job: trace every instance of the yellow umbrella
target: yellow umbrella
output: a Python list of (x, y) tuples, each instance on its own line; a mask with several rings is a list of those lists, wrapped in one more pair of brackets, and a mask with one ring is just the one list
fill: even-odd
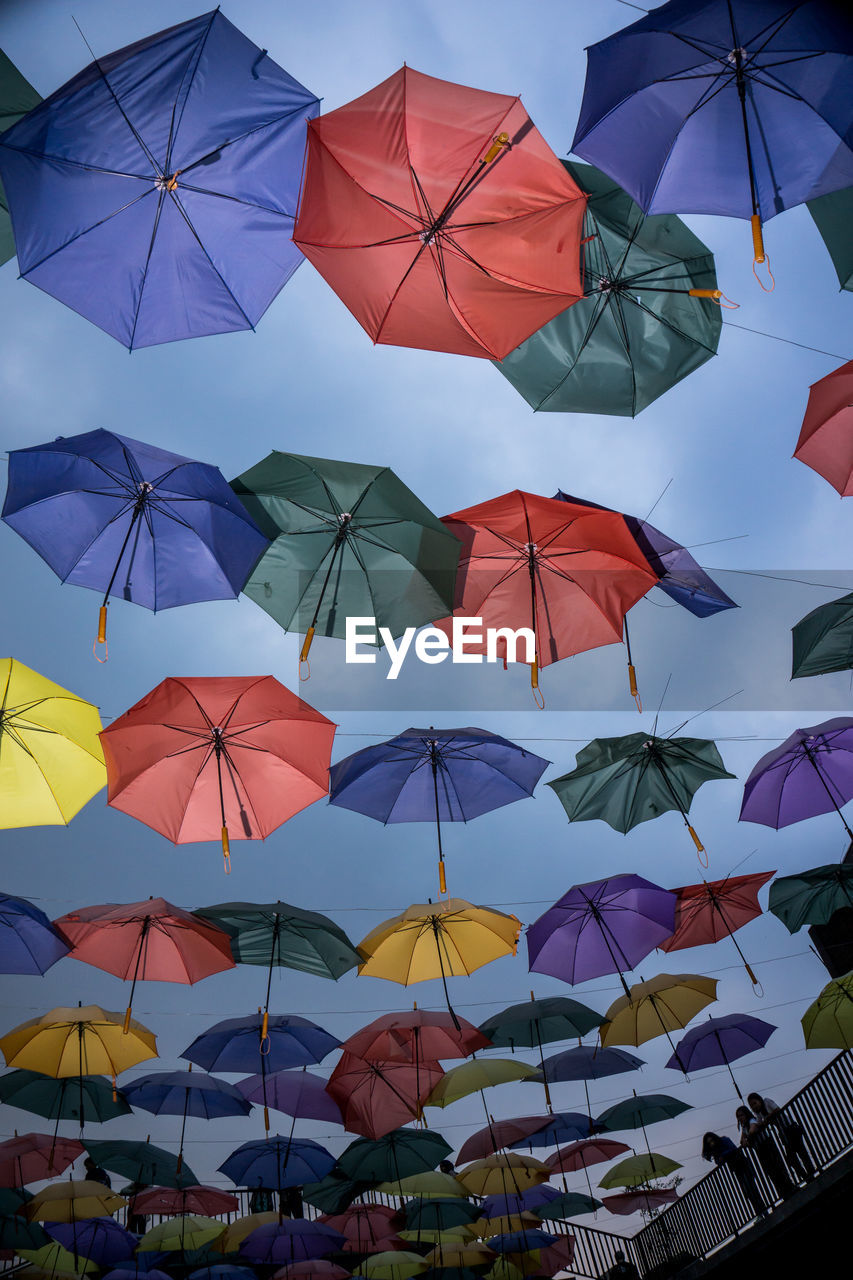
[(510, 1082), (529, 1079), (538, 1076), (537, 1068), (515, 1060), (495, 1058), (482, 1058), (469, 1061), (448, 1070), (438, 1082), (426, 1099), (424, 1105), (444, 1107), (476, 1091)]
[(143, 1235), (138, 1246), (138, 1251), (190, 1251), (202, 1248), (224, 1234), (227, 1225), (219, 1220), (204, 1216), (187, 1214), (168, 1219), (156, 1225)]
[(55, 1242), (44, 1246), (37, 1250), (17, 1249), (20, 1257), (26, 1259), (31, 1265), (24, 1270), (17, 1272), (16, 1275), (22, 1275), (60, 1277), (76, 1277), (98, 1269), (97, 1264), (79, 1255), (75, 1255)]
[[(527, 1275), (536, 1273), (536, 1266), (531, 1263), (527, 1271), (523, 1270), (509, 1259), (508, 1255), (499, 1255), (495, 1260), (491, 1268), (484, 1275), (483, 1280), (524, 1280)], [(538, 1264), (538, 1253), (532, 1255), (529, 1253), (523, 1257), (526, 1263), (533, 1255)]]
[(461, 1224), (456, 1226), (440, 1229), (421, 1228), (408, 1230), (402, 1230), (397, 1234), (405, 1241), (415, 1243), (429, 1243), (434, 1245), (453, 1242), (461, 1242), (477, 1238), (480, 1233), (473, 1224)]
[(479, 1237), (490, 1238), (497, 1235), (508, 1234), (522, 1231), (528, 1228), (544, 1229), (542, 1221), (537, 1215), (529, 1211), (523, 1211), (517, 1214), (505, 1215), (488, 1218), (482, 1218), (476, 1221), (472, 1225)]
[(456, 1175), (470, 1195), (485, 1196), (495, 1194), (510, 1194), (519, 1193), (533, 1186), (549, 1180), (552, 1171), (544, 1163), (532, 1157), (510, 1152), (502, 1152), (471, 1163)]
[(822, 990), (819, 996), (807, 1009), (801, 1020), (806, 1048), (826, 1048), (845, 1049), (853, 1047), (853, 971), (830, 981)]
[(429, 1171), (408, 1176), (398, 1181), (389, 1181), (378, 1184), (374, 1190), (383, 1194), (404, 1198), (409, 1197), (432, 1198), (467, 1198), (468, 1193), (455, 1176), (438, 1171)]
[(359, 1274), (370, 1280), (405, 1280), (429, 1269), (430, 1265), (421, 1254), (400, 1250), (387, 1250), (375, 1254), (365, 1259), (359, 1266)]
[(669, 1035), (670, 1031), (685, 1027), (695, 1015), (716, 999), (717, 980), (697, 975), (686, 974), (676, 975), (662, 974), (650, 980), (631, 986), (629, 996), (621, 996), (611, 1005), (599, 1030), (602, 1045), (639, 1045), (662, 1034), (666, 1034), (677, 1060), (678, 1054)]
[(89, 1180), (66, 1180), (49, 1184), (34, 1196), (25, 1206), (26, 1215), (29, 1220), (68, 1223), (90, 1218), (111, 1216), (115, 1210), (126, 1205), (127, 1199), (113, 1192), (102, 1183)]
[(481, 1266), (494, 1260), (495, 1252), (481, 1242), (474, 1241), (467, 1243), (453, 1243), (436, 1246), (427, 1254), (425, 1259), (429, 1267), (437, 1268), (465, 1268)]
[(405, 985), (434, 978), (466, 975), (501, 956), (515, 953), (520, 931), (520, 922), (515, 916), (478, 906), (456, 897), (435, 903), (412, 905), (401, 914), (382, 923), (363, 939), (357, 948), (365, 959), (358, 972), (363, 975), (383, 978)]
[(280, 1222), (280, 1215), (273, 1211), (266, 1211), (247, 1215), (238, 1218), (227, 1226), (225, 1231), (221, 1238), (217, 1240), (215, 1247), (218, 1252), (225, 1253), (235, 1252), (244, 1239), (253, 1231), (261, 1226)]
[(659, 1153), (648, 1152), (643, 1154), (636, 1154), (626, 1158), (610, 1168), (598, 1184), (602, 1188), (626, 1187), (630, 1188), (642, 1186), (653, 1179), (662, 1177), (682, 1167), (681, 1164)]
[(125, 1015), (93, 1006), (57, 1007), (38, 1018), (27, 1021), (0, 1038), (0, 1044), (7, 1066), (31, 1070), (56, 1078), (84, 1075), (116, 1075), (146, 1059), (158, 1057), (155, 1035), (135, 1020), (131, 1020), (125, 1030)]
[(13, 828), (36, 825), (65, 824), (107, 783), (106, 772), (98, 733), (102, 727), (97, 708), (12, 658), (0, 659), (0, 827)]

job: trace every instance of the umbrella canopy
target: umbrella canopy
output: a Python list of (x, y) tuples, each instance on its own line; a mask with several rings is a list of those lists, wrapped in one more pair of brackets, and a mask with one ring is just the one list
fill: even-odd
[(43, 974), (59, 959), (68, 953), (69, 948), (67, 943), (52, 925), (46, 914), (26, 899), (0, 894), (0, 972), (19, 974)]
[(109, 1216), (68, 1223), (58, 1223), (50, 1225), (49, 1232), (66, 1250), (91, 1262), (100, 1268), (109, 1267), (127, 1260), (133, 1255), (137, 1246), (137, 1238)]
[(527, 940), (530, 970), (550, 974), (572, 984), (605, 974), (619, 973), (626, 994), (629, 990), (621, 971), (631, 969), (665, 938), (671, 936), (674, 925), (675, 899), (671, 893), (634, 874), (626, 874), (573, 887), (527, 929)]
[[(401, 1199), (416, 1197), (420, 1199), (467, 1197), (467, 1192), (459, 1181), (454, 1175), (431, 1169), (426, 1171), (407, 1175), (400, 1179), (389, 1180), (376, 1185), (375, 1189), (384, 1194), (393, 1195)], [(405, 1129), (399, 1132), (407, 1133)]]
[(457, 540), (390, 468), (311, 457), (275, 451), (233, 481), (231, 485), (271, 541), (269, 551), (260, 558), (244, 587), (244, 591), (285, 629), (306, 633), (300, 657), (306, 661), (314, 634), (345, 637), (347, 616), (372, 617), (377, 627), (386, 627), (395, 638), (411, 626), (420, 626), (451, 607), (460, 548)]
[(405, 1219), (407, 1227), (411, 1229), (438, 1230), (443, 1231), (472, 1223), (479, 1217), (480, 1211), (479, 1207), (465, 1200), (456, 1197), (421, 1200), (417, 1199), (409, 1200), (405, 1206)]
[(847, 16), (830, 0), (792, 8), (787, 0), (766, 0), (758, 6), (747, 0), (711, 0), (698, 11), (691, 0), (674, 0), (588, 49), (587, 81), (572, 150), (611, 174), (648, 213), (704, 213), (752, 219), (756, 261), (764, 261), (761, 222), (799, 203), (853, 183), (853, 152), (846, 131), (849, 124), (841, 108), (853, 89), (853, 62)]
[(810, 387), (808, 403), (795, 450), (793, 456), (818, 473), (843, 497), (853, 495), (853, 434), (853, 361), (849, 361)]
[(289, 1262), (319, 1258), (340, 1250), (345, 1242), (345, 1237), (322, 1223), (302, 1219), (286, 1220), (257, 1227), (239, 1246), (240, 1257), (257, 1264), (285, 1264)]
[(574, 1191), (570, 1191), (558, 1196), (552, 1201), (542, 1206), (537, 1212), (543, 1220), (561, 1220), (597, 1211), (603, 1205), (595, 1197)]
[(600, 413), (633, 417), (716, 353), (722, 325), (712, 252), (676, 217), (668, 215), (646, 218), (641, 209), (612, 179), (594, 167), (563, 160), (564, 167), (589, 198), (584, 225), (582, 299), (553, 319), (495, 365), (534, 410)]
[(138, 1248), (140, 1252), (179, 1252), (184, 1253), (201, 1248), (222, 1236), (226, 1227), (226, 1223), (200, 1215), (185, 1214), (162, 1222), (147, 1231), (139, 1242)]
[(853, 865), (830, 864), (805, 870), (790, 876), (780, 877), (772, 883), (768, 903), (769, 910), (781, 920), (792, 935), (805, 925), (825, 925), (838, 909), (853, 907)]
[[(358, 1138), (345, 1149), (338, 1161), (339, 1170), (347, 1177), (368, 1184), (375, 1184), (393, 1180), (396, 1184), (417, 1174), (432, 1173), (440, 1162), (450, 1155), (452, 1149), (442, 1136), (435, 1132), (404, 1127), (394, 1130), (378, 1139)], [(410, 1187), (403, 1194), (424, 1194)], [(440, 1194), (448, 1194), (446, 1186), (442, 1181)]]
[(322, 1145), (309, 1139), (284, 1138), (276, 1135), (259, 1140), (247, 1142), (238, 1148), (219, 1166), (219, 1170), (239, 1186), (261, 1186), (278, 1190), (318, 1181), (327, 1175), (335, 1165), (335, 1159)]
[[(232, 1116), (245, 1116), (251, 1113), (251, 1105), (236, 1087), (203, 1072), (195, 1072), (189, 1071), (157, 1072), (135, 1078), (124, 1086), (125, 1096), (132, 1106), (157, 1114), (182, 1115), (184, 1124), (188, 1115), (208, 1120)], [(182, 1124), (180, 1146), (182, 1152), (184, 1131)]]
[(294, 1015), (270, 1015), (266, 1038), (262, 1037), (262, 1017), (259, 1010), (257, 1015), (223, 1020), (199, 1035), (180, 1056), (209, 1071), (230, 1072), (245, 1072), (260, 1068), (270, 1073), (287, 1068), (319, 1063), (341, 1042), (313, 1021)]
[(662, 1177), (683, 1166), (662, 1154), (650, 1152), (631, 1156), (619, 1162), (608, 1170), (598, 1184), (601, 1188), (627, 1187), (632, 1188), (644, 1185), (653, 1179)]
[(219, 1251), (224, 1254), (235, 1253), (240, 1243), (248, 1237), (258, 1226), (265, 1225), (278, 1224), (282, 1216), (278, 1212), (267, 1211), (253, 1213), (237, 1218), (226, 1227), (226, 1231), (219, 1240), (217, 1246)]
[(37, 1250), (51, 1243), (51, 1238), (43, 1228), (37, 1223), (31, 1223), (14, 1214), (9, 1216), (0, 1216), (0, 1248), (18, 1251), (23, 1248)]
[(638, 1212), (650, 1213), (668, 1204), (674, 1203), (679, 1197), (674, 1189), (644, 1187), (603, 1198), (603, 1205), (609, 1212), (622, 1216), (629, 1216)]
[[(434, 1087), (426, 1101), (426, 1105), (444, 1107), (476, 1091), (506, 1083), (533, 1078), (537, 1068), (516, 1060), (495, 1058), (480, 1058), (462, 1064), (447, 1071)], [(547, 1118), (542, 1116), (543, 1124)]]
[[(606, 1047), (618, 1043), (637, 1045), (663, 1034), (669, 1039), (669, 1031), (684, 1027), (700, 1011), (716, 999), (717, 980), (693, 974), (668, 975), (661, 974), (650, 980), (633, 985), (627, 995), (621, 996), (611, 1005), (600, 1030), (601, 1044)], [(679, 1057), (677, 1049), (673, 1049), (675, 1056)]]
[(672, 936), (659, 944), (659, 950), (669, 952), (695, 946), (712, 944), (729, 935), (753, 984), (757, 986), (757, 979), (733, 936), (735, 931), (760, 915), (762, 910), (757, 897), (759, 889), (776, 874), (771, 871), (685, 886), (672, 890), (676, 897), (675, 927)]
[(367, 93), (310, 124), (305, 180), (294, 239), (374, 341), (499, 359), (580, 296), (579, 246), (586, 199), (539, 134), (518, 99), (436, 79), (406, 66)]
[(837, 274), (841, 288), (850, 291), (853, 287), (853, 250), (848, 233), (850, 220), (853, 215), (853, 189), (847, 188), (806, 202), (807, 207), (828, 250)]
[(105, 783), (106, 775), (98, 734), (102, 724), (96, 707), (12, 658), (0, 659), (0, 794), (3, 798), (2, 828), (67, 824)]
[(291, 1263), (273, 1274), (272, 1280), (348, 1280), (351, 1272), (345, 1268), (326, 1259), (321, 1258), (308, 1261)]
[(190, 1168), (176, 1156), (148, 1141), (124, 1140), (87, 1140), (84, 1145), (89, 1154), (97, 1164), (122, 1175), (133, 1182), (147, 1186), (164, 1186), (174, 1188), (196, 1184), (198, 1180)]
[(359, 963), (359, 955), (342, 928), (324, 915), (277, 901), (269, 903), (231, 902), (198, 908), (192, 914), (214, 923), (228, 934), (234, 959), (239, 963), (268, 967), (284, 967), (336, 980)]
[[(552, 1117), (544, 1115), (521, 1117), (498, 1121), (490, 1121), (488, 1125), (471, 1135), (459, 1148), (457, 1159), (460, 1165), (498, 1152), (505, 1147), (516, 1145), (525, 1145), (529, 1136), (546, 1127)], [(507, 1213), (521, 1212), (521, 1208), (506, 1208)]]
[(385, 1250), (363, 1260), (359, 1267), (359, 1274), (370, 1280), (408, 1280), (412, 1277), (428, 1270), (431, 1264), (420, 1254), (409, 1251), (391, 1251)]
[(311, 1074), (304, 1067), (300, 1070), (289, 1070), (275, 1071), (268, 1074), (258, 1073), (238, 1082), (236, 1087), (249, 1101), (263, 1104), (297, 1118), (309, 1118), (343, 1125), (343, 1118), (339, 1107), (326, 1090), (327, 1079)]
[(330, 802), (388, 823), (435, 821), (439, 853), (440, 891), (446, 892), (441, 835), (441, 821), (465, 821), (530, 796), (549, 762), (497, 735), (478, 728), (436, 729), (431, 726), (427, 729), (410, 728), (393, 739), (365, 748), (338, 762), (330, 770)]
[(239, 1209), (239, 1201), (237, 1197), (218, 1188), (200, 1185), (180, 1188), (157, 1186), (148, 1187), (129, 1198), (128, 1214), (150, 1215), (166, 1215), (189, 1214), (208, 1216), (236, 1213)]
[(59, 1175), (82, 1155), (84, 1151), (82, 1144), (76, 1140), (37, 1133), (28, 1133), (0, 1142), (0, 1187), (13, 1188)]
[(560, 1192), (546, 1184), (540, 1184), (527, 1189), (523, 1193), (489, 1196), (484, 1199), (480, 1207), (483, 1217), (487, 1219), (508, 1215), (531, 1212), (541, 1217), (542, 1207), (560, 1198)]
[(764, 755), (753, 768), (746, 782), (739, 820), (759, 823), (777, 829), (835, 809), (852, 841), (853, 832), (841, 814), (841, 806), (853, 797), (853, 718), (839, 717), (805, 729), (798, 729), (778, 747)]
[(108, 1074), (114, 1076), (144, 1060), (158, 1056), (155, 1035), (133, 1019), (126, 1026), (122, 1015), (93, 1006), (58, 1007), (39, 1017), (24, 1023), (0, 1038), (0, 1046), (8, 1066), (34, 1070), (56, 1078), (92, 1074)]
[[(388, 1206), (379, 1204), (354, 1204), (340, 1214), (325, 1217), (323, 1221), (334, 1230), (338, 1231), (347, 1239), (342, 1251), (350, 1253), (375, 1253), (394, 1247), (392, 1241), (398, 1238), (395, 1231), (403, 1225), (404, 1219), (401, 1213)], [(416, 1205), (421, 1202), (409, 1202)], [(460, 1202), (442, 1202), (447, 1203), (464, 1203)]]
[(513, 1152), (501, 1152), (476, 1161), (459, 1171), (457, 1177), (469, 1194), (482, 1196), (523, 1191), (536, 1184), (549, 1181), (550, 1173), (545, 1164), (531, 1156), (522, 1156)]
[(492, 1237), (487, 1240), (487, 1246), (496, 1252), (509, 1254), (544, 1248), (555, 1242), (557, 1237), (542, 1230), (529, 1229), (507, 1233)]
[(660, 1094), (639, 1095), (635, 1094), (631, 1097), (608, 1108), (597, 1118), (596, 1123), (603, 1130), (613, 1132), (621, 1130), (641, 1128), (676, 1116), (691, 1108), (690, 1105), (668, 1095)]
[(97, 1271), (97, 1263), (73, 1254), (54, 1241), (36, 1250), (23, 1249), (20, 1256), (30, 1263), (23, 1274), (31, 1276), (53, 1277), (78, 1276)]
[(112, 1192), (101, 1183), (87, 1180), (66, 1180), (59, 1182), (53, 1182), (33, 1196), (26, 1206), (26, 1216), (31, 1220), (54, 1223), (71, 1223), (89, 1218), (110, 1217), (114, 1211), (124, 1206), (127, 1202), (123, 1197)]
[(586, 1168), (591, 1165), (609, 1160), (629, 1149), (626, 1145), (611, 1139), (600, 1137), (593, 1137), (566, 1145), (547, 1158), (545, 1163), (554, 1171), (570, 1172)]
[(215, 10), (98, 59), (59, 89), (2, 138), (0, 166), (15, 224), (19, 268), (25, 278), (83, 315), (131, 349), (201, 335), (253, 328), (302, 259), (291, 239), (307, 118), (317, 114), (320, 101)]
[(816, 1001), (810, 1005), (801, 1019), (806, 1048), (820, 1048), (847, 1049), (853, 1047), (853, 974), (847, 974), (833, 980), (824, 987)]
[(19, 1069), (8, 1072), (0, 1078), (0, 1100), (7, 1105), (17, 1107), (52, 1120), (71, 1119), (104, 1122), (117, 1116), (131, 1114), (131, 1109), (122, 1091), (114, 1088), (106, 1078), (99, 1076), (85, 1076), (54, 1078), (39, 1072)]
[(168, 678), (110, 725), (102, 736), (109, 780), (108, 803), (148, 824), (175, 843), (221, 839), (228, 869), (230, 839), (263, 839), (285, 821), (326, 793), (328, 764), (336, 725), (269, 676)]
[(449, 1014), (439, 1011), (420, 1010), (415, 1006), (414, 1010), (382, 1015), (343, 1042), (346, 1051), (363, 1059), (407, 1062), (434, 1061), (452, 1058), (463, 1058), (490, 1045), (492, 1041), (469, 1021), (457, 1017), (456, 1024)]
[(541, 1072), (549, 1082), (584, 1081), (603, 1078), (636, 1070), (645, 1065), (642, 1060), (624, 1050), (613, 1047), (607, 1048), (596, 1046), (580, 1046), (552, 1055), (545, 1059)]
[(9, 453), (9, 483), (1, 517), (42, 557), (62, 581), (103, 592), (97, 641), (106, 641), (107, 608), (111, 594), (155, 610), (201, 601), (236, 598), (267, 541), (215, 467), (113, 432), (100, 429)]
[(677, 1049), (665, 1065), (670, 1068), (685, 1072), (698, 1070), (726, 1064), (738, 1097), (743, 1098), (730, 1067), (730, 1063), (763, 1047), (777, 1027), (751, 1015), (739, 1014), (730, 1014), (717, 1018), (711, 1018), (706, 1022), (690, 1029), (678, 1044)]
[(797, 622), (792, 629), (792, 679), (853, 669), (853, 592), (816, 608)]
[(420, 1119), (422, 1104), (445, 1073), (438, 1062), (421, 1060), (415, 1063), (371, 1059), (367, 1061), (350, 1052), (344, 1052), (329, 1079), (327, 1090), (340, 1108), (346, 1129), (369, 1138), (380, 1138), (412, 1119)]
[(591, 1135), (596, 1130), (590, 1115), (581, 1112), (561, 1111), (547, 1115), (547, 1123), (542, 1127), (534, 1131), (530, 1135), (511, 1144), (516, 1149), (526, 1147), (530, 1149), (553, 1146), (563, 1142), (578, 1140)]
[[(232, 1263), (216, 1264), (202, 1267), (190, 1272), (187, 1280), (255, 1280), (255, 1273), (251, 1268), (238, 1266)], [(344, 1272), (342, 1280), (349, 1274)]]
[[(543, 1044), (549, 1041), (565, 1039), (574, 1036), (581, 1037), (601, 1023), (601, 1016), (578, 1001), (565, 997), (549, 997), (536, 1000), (532, 991), (530, 1002), (513, 1005), (488, 1019), (481, 1028), (495, 1046), (515, 1049), (516, 1045), (539, 1048), (540, 1066), (544, 1068)], [(551, 1105), (548, 1074), (539, 1077), (544, 1086), (547, 1105)]]
[[(0, 132), (6, 131), (41, 101), (41, 97), (4, 53), (0, 52)], [(0, 264), (5, 263), (16, 253), (8, 204), (3, 187), (0, 182)]]

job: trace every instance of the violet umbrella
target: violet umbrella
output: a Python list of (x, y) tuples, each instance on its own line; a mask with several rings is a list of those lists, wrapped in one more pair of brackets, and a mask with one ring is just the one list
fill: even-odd
[(692, 1028), (681, 1040), (672, 1056), (665, 1065), (669, 1068), (686, 1072), (722, 1065), (726, 1065), (738, 1097), (743, 1101), (743, 1096), (731, 1069), (730, 1063), (763, 1047), (777, 1028), (761, 1019), (748, 1015), (735, 1013), (716, 1018), (709, 1018), (708, 1022)]
[(238, 1251), (241, 1258), (256, 1264), (284, 1264), (318, 1258), (340, 1251), (345, 1243), (345, 1237), (322, 1223), (301, 1219), (286, 1219), (281, 1222), (263, 1225), (252, 1231), (241, 1244)]
[(69, 946), (44, 913), (28, 900), (0, 893), (0, 972), (11, 974), (43, 974), (58, 960), (68, 953)]
[(48, 1232), (64, 1248), (78, 1257), (88, 1260), (102, 1268), (128, 1262), (133, 1255), (138, 1243), (138, 1239), (109, 1216), (66, 1223), (49, 1224)]
[(739, 820), (758, 823), (778, 829), (820, 814), (836, 810), (849, 837), (853, 841), (853, 832), (840, 810), (853, 796), (853, 717), (838, 717), (812, 727), (798, 729), (778, 747), (764, 755), (753, 768), (746, 782)]
[(326, 1090), (326, 1079), (308, 1072), (304, 1067), (300, 1070), (286, 1069), (265, 1075), (258, 1073), (237, 1082), (236, 1087), (248, 1101), (263, 1104), (265, 1095), (267, 1107), (286, 1113), (295, 1119), (304, 1118), (320, 1120), (336, 1124), (343, 1124), (340, 1109)]

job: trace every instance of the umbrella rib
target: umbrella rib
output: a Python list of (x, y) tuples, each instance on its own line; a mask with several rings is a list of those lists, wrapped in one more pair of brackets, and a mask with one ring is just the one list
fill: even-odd
[(165, 192), (161, 189), (158, 193), (157, 206), (154, 217), (144, 266), (130, 336), (129, 349), (132, 350), (135, 337), (151, 260), (153, 253), (157, 233), (163, 208)]
[(228, 294), (237, 309), (246, 321), (247, 327), (254, 331), (255, 327), (252, 323), (230, 287), (211, 258), (186, 211), (174, 191), (169, 191), (170, 195), (174, 204), (180, 213), (212, 270)]
[(89, 227), (77, 233), (35, 262), (28, 265), (22, 275), (27, 276), (43, 265), (57, 254), (91, 232), (98, 229), (112, 219), (141, 201), (156, 188), (151, 187), (140, 195), (127, 202)]
[(182, 83), (191, 64), (192, 69), (180, 112), (180, 116), (176, 116), (178, 101), (180, 97), (182, 84), (178, 86), (172, 108), (169, 131), (166, 149), (165, 173), (169, 174), (171, 170), (171, 160), (173, 147), (193, 85), (203, 51), (209, 37), (213, 23), (219, 11), (218, 6), (210, 15), (207, 25), (197, 41), (195, 49), (188, 60), (182, 76)]

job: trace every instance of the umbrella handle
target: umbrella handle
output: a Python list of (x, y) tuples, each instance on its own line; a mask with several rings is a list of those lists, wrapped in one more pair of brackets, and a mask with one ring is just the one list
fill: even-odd
[(481, 164), (486, 165), (492, 162), (504, 148), (510, 147), (509, 133), (503, 132), (494, 137), (491, 147), (483, 158)]
[(127, 1035), (129, 1032), (131, 1020), (131, 1012), (132, 1006), (128, 1005), (124, 1018), (123, 1029), (123, 1034)]
[[(761, 220), (759, 214), (752, 214), (751, 223), (754, 253), (753, 273), (761, 288), (766, 292), (772, 292), (775, 288), (775, 281), (764, 246)], [(765, 285), (756, 270), (756, 266), (764, 264), (770, 281), (770, 285)]]
[(535, 658), (531, 665), (531, 687), (534, 699), (539, 709), (545, 709), (545, 700), (539, 688), (538, 674), (539, 668), (537, 660)]
[[(93, 642), (92, 651), (97, 661), (103, 664), (108, 660), (108, 646), (106, 638), (107, 610), (107, 605), (101, 605), (99, 612), (99, 619), (97, 637)], [(104, 644), (104, 657), (101, 658), (97, 650), (97, 645)]]
[(221, 829), (221, 838), (224, 861), (225, 874), (230, 874), (231, 869), (230, 848), (230, 843), (227, 825), (223, 825)]
[(631, 695), (634, 699), (639, 713), (642, 713), (642, 700), (639, 694), (635, 667), (630, 661), (628, 664), (629, 688)]
[(315, 632), (315, 628), (312, 624), (308, 630), (305, 637), (300, 654), (300, 663), (307, 662), (311, 646)]
[(445, 870), (445, 864), (443, 858), (441, 858), (438, 865), (439, 875), (439, 883), (440, 893), (447, 895), (447, 888)]

